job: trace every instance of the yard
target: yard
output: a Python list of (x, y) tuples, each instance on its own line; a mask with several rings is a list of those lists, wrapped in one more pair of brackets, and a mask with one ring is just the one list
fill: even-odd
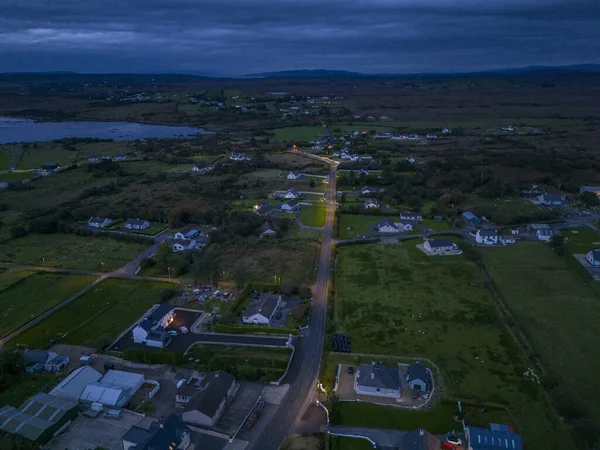
[(24, 171), (22, 172), (12, 172), (0, 173), (0, 182), (7, 181), (16, 181), (21, 180), (30, 179), (34, 177), (33, 173), (29, 171)]
[(34, 347), (43, 347), (47, 345), (53, 340), (65, 336), (61, 342), (66, 344), (81, 345), (93, 347), (100, 347), (111, 342), (153, 305), (160, 301), (160, 290), (173, 287), (170, 283), (152, 282), (144, 282), (135, 280), (107, 279), (68, 305), (62, 308), (35, 326), (10, 341), (9, 345), (18, 345)]
[(341, 239), (351, 239), (370, 231), (371, 225), (380, 221), (385, 217), (381, 216), (352, 214), (351, 214), (339, 214), (339, 230), (338, 237)]
[(31, 234), (24, 237), (0, 243), (0, 262), (27, 265), (99, 271), (110, 271), (121, 267), (136, 257), (149, 247), (140, 243), (119, 241), (103, 237), (87, 237), (70, 234), (61, 234), (59, 238), (55, 235)]
[[(596, 422), (600, 420), (600, 380), (597, 375), (600, 370), (597, 330), (600, 325), (600, 287), (593, 280), (584, 281), (571, 270), (564, 260), (549, 250), (547, 246), (537, 243), (524, 242), (509, 246), (499, 251), (492, 249), (481, 249), (490, 273), (503, 299), (528, 337), (545, 367), (567, 387), (575, 398), (591, 411)], [(570, 237), (567, 246), (579, 253), (583, 253), (578, 248), (577, 240), (584, 241), (586, 236), (580, 235), (573, 239), (573, 234), (568, 231), (564, 234)], [(594, 232), (588, 238), (600, 240)], [(573, 258), (568, 253), (563, 258)]]
[[(5, 336), (45, 311), (78, 292), (93, 281), (96, 277), (90, 276), (47, 273), (38, 273), (27, 276), (27, 273), (9, 271), (0, 277), (6, 282), (6, 277), (14, 276), (12, 285), (8, 285), (0, 293), (0, 310), (3, 314), (0, 318), (0, 336)], [(20, 281), (14, 281), (20, 277)]]
[(271, 130), (276, 136), (280, 141), (286, 141), (290, 142), (297, 141), (311, 141), (319, 137), (323, 136), (325, 130), (320, 126), (314, 126), (310, 127), (290, 127), (282, 128)]
[(326, 207), (321, 205), (316, 206), (304, 207), (300, 209), (299, 216), (300, 220), (304, 225), (312, 227), (322, 227), (325, 225), (326, 215)]
[(280, 379), (287, 367), (291, 354), (291, 349), (283, 348), (269, 348), (238, 346), (210, 345), (194, 345), (186, 355), (194, 360), (192, 364), (195, 369), (202, 371), (209, 371), (222, 369), (234, 375), (237, 379), (249, 381), (258, 381), (266, 383)]
[(478, 268), (463, 255), (450, 258), (428, 258), (417, 249), (415, 240), (402, 245), (392, 246), (373, 244), (339, 248), (337, 257), (336, 288), (333, 324), (335, 331), (346, 333), (351, 340), (353, 352), (410, 356), (425, 356), (431, 359), (442, 369), (445, 386), (445, 394), (479, 402), (492, 402), (508, 406), (506, 421), (518, 424), (519, 430), (535, 449), (555, 445), (573, 448), (565, 431), (558, 428), (541, 399), (541, 391), (535, 382), (523, 375), (528, 366), (520, 356), (520, 352), (497, 315), (493, 301), (483, 288), (484, 278)]

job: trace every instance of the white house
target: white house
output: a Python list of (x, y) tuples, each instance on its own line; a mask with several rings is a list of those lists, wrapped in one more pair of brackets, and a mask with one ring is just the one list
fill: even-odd
[(201, 233), (198, 229), (191, 227), (187, 227), (174, 234), (174, 239), (179, 240), (191, 240), (193, 239)]
[(283, 196), (283, 198), (288, 199), (295, 199), (299, 197), (299, 194), (297, 190), (293, 188), (289, 188), (285, 193)]
[(383, 233), (396, 233), (400, 231), (400, 229), (390, 220), (386, 218), (379, 222), (377, 226), (378, 232)]
[(245, 153), (240, 153), (232, 152), (230, 156), (230, 159), (236, 161), (244, 161), (249, 160), (252, 158), (246, 157)]
[(559, 194), (543, 194), (538, 197), (538, 202), (540, 205), (549, 206), (561, 206), (563, 202), (564, 198)]
[(125, 228), (129, 229), (130, 230), (142, 230), (146, 229), (150, 227), (150, 222), (146, 220), (135, 218), (137, 219), (128, 219), (125, 223)]
[(553, 234), (552, 230), (550, 229), (537, 229), (536, 232), (536, 236), (538, 240), (543, 241), (548, 241), (552, 238)]
[(91, 217), (88, 221), (88, 226), (96, 228), (103, 228), (110, 225), (112, 222), (112, 220), (108, 218), (95, 217)]
[(195, 249), (197, 244), (195, 240), (193, 239), (190, 240), (186, 239), (174, 239), (171, 241), (172, 245), (172, 249), (174, 252), (178, 252), (189, 251)]
[(475, 236), (476, 242), (479, 244), (490, 245), (494, 245), (498, 244), (499, 238), (498, 233), (494, 230), (478, 230)]
[(299, 171), (295, 170), (294, 171), (290, 171), (287, 176), (287, 179), (290, 180), (297, 180), (301, 178), (302, 176), (302, 175)]
[(244, 309), (242, 316), (242, 322), (245, 324), (269, 325), (271, 322), (275, 313), (281, 302), (281, 295), (267, 293), (263, 293), (260, 297), (253, 299), (251, 303)]
[(363, 186), (361, 190), (361, 195), (376, 194), (377, 192), (377, 188), (367, 186)]
[(299, 205), (297, 200), (289, 200), (280, 204), (280, 209), (283, 211), (291, 212), (295, 211), (299, 209)]
[(427, 369), (417, 361), (417, 362), (408, 366), (408, 371), (406, 377), (406, 379), (408, 386), (411, 390), (418, 391), (426, 392), (430, 390), (431, 386), (431, 376)]
[(55, 352), (40, 350), (26, 350), (24, 356), (24, 367), (26, 372), (31, 373), (52, 372), (56, 372), (61, 370), (69, 363), (70, 359), (68, 355), (61, 355)]
[(411, 223), (407, 222), (402, 222), (400, 223), (395, 223), (395, 224), (399, 229), (401, 231), (410, 232), (408, 231), (413, 231), (413, 226)]
[(161, 304), (133, 328), (132, 333), (133, 342), (147, 345), (153, 347), (165, 348), (169, 343), (168, 334), (164, 331), (173, 320), (176, 311), (170, 306), (166, 304)]
[(369, 199), (364, 202), (364, 207), (367, 209), (373, 209), (380, 208), (380, 203), (377, 201), (373, 199)]
[[(208, 428), (213, 428), (219, 421), (225, 409), (227, 402), (236, 394), (236, 387), (235, 378), (230, 374), (224, 371), (220, 370), (215, 372), (211, 372), (207, 374), (196, 384), (182, 384), (178, 389), (176, 395), (176, 401), (184, 406), (182, 416), (182, 420), (187, 423)], [(196, 447), (202, 449), (207, 447)], [(181, 402), (185, 398), (186, 402)]]
[(401, 220), (421, 221), (423, 218), (421, 214), (412, 212), (401, 212), (400, 217)]
[(401, 392), (401, 387), (400, 374), (398, 368), (392, 368), (383, 366), (379, 366), (374, 364), (361, 364), (356, 373), (354, 381), (354, 389), (357, 394), (383, 397), (394, 398), (400, 398)]
[(447, 128), (443, 128), (442, 130), (442, 134), (449, 134), (453, 131), (452, 130)]
[(596, 267), (600, 267), (600, 249), (594, 249), (587, 253), (586, 256), (587, 261), (592, 265)]
[(423, 245), (426, 251), (430, 253), (437, 254), (442, 254), (459, 250), (455, 243), (449, 239), (445, 238), (443, 239), (431, 239), (425, 242)]
[(500, 236), (500, 241), (504, 244), (511, 244), (516, 242), (515, 236), (511, 234), (512, 235), (508, 235)]

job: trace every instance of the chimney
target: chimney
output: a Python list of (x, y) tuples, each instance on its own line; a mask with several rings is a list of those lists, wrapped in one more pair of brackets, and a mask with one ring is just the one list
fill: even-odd
[(372, 380), (376, 377), (375, 376), (374, 371), (373, 373), (372, 371), (370, 375)]

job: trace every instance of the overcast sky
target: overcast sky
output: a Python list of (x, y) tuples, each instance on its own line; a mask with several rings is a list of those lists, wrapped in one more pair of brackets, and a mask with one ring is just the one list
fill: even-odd
[(536, 65), (562, 65), (600, 62), (600, 0), (117, 0), (0, 0), (0, 71), (156, 72), (199, 73), (218, 75), (239, 75), (256, 72), (316, 68), (358, 71), (368, 73), (454, 72)]

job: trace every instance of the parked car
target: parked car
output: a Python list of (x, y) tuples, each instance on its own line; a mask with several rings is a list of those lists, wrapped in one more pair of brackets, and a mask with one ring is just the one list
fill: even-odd
[(180, 330), (182, 334), (186, 334), (190, 331), (184, 326), (182, 326), (178, 329)]
[(349, 366), (348, 369), (348, 374), (352, 375), (353, 373), (354, 375), (354, 368), (353, 366)]
[(177, 336), (178, 334), (179, 333), (175, 330), (171, 330), (167, 332), (169, 333), (168, 334), (171, 336)]

